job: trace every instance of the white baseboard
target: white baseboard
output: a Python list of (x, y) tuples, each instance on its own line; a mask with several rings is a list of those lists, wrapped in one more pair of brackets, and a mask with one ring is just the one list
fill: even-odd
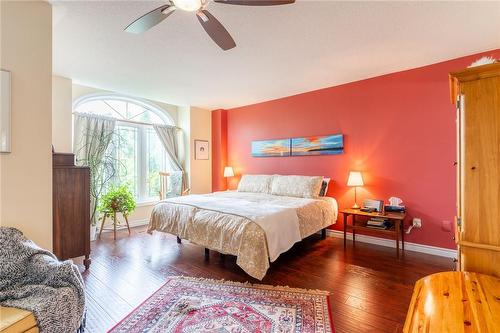
[[(149, 221), (149, 219), (139, 219), (137, 220), (133, 220), (129, 221), (129, 225), (131, 228), (141, 226), (148, 225)], [(117, 225), (117, 230), (121, 230), (126, 229), (126, 225), (123, 221), (118, 227)], [(112, 232), (109, 225), (107, 225), (105, 230), (103, 230), (103, 233), (110, 232)], [(98, 234), (99, 230), (100, 225), (98, 225), (98, 229), (97, 232)]]
[[(432, 246), (419, 244), (405, 241), (405, 250), (430, 254), (445, 257), (452, 258), (456, 258), (457, 254), (456, 250)], [(356, 241), (378, 245), (382, 246), (395, 248), (396, 246), (395, 240), (376, 237), (366, 235), (356, 234)], [(327, 235), (331, 237), (341, 238), (343, 239), (344, 235), (343, 231), (327, 229)], [(352, 233), (347, 233), (347, 239), (352, 240)], [(400, 246), (401, 248), (401, 241)]]
[(147, 225), (149, 224), (149, 219), (140, 219), (138, 220), (134, 220), (129, 222), (129, 226), (131, 227), (135, 227)]

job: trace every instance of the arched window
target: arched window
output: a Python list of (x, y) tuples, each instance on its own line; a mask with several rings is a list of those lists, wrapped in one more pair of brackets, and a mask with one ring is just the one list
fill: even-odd
[(81, 113), (92, 113), (115, 118), (118, 120), (136, 122), (141, 122), (149, 124), (160, 124), (175, 125), (173, 120), (167, 112), (156, 106), (150, 103), (124, 96), (113, 94), (94, 94), (81, 97), (74, 102), (74, 111)]
[(153, 201), (158, 199), (160, 188), (159, 171), (170, 171), (170, 164), (164, 149), (153, 128), (153, 124), (175, 125), (173, 119), (167, 112), (152, 104), (144, 101), (124, 96), (112, 94), (92, 94), (80, 98), (75, 101), (73, 107), (73, 112), (89, 114), (96, 114), (115, 118), (117, 120), (113, 142), (108, 149), (108, 154), (112, 155), (116, 161), (116, 173), (112, 180), (115, 185), (127, 184), (139, 203)]

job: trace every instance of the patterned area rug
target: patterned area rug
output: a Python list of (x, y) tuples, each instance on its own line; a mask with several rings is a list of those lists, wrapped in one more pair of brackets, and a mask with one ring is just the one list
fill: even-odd
[(331, 318), (328, 292), (262, 285), (257, 284), (253, 285), (234, 282), (182, 277), (170, 277), (168, 281), (156, 292), (113, 328), (109, 332), (115, 333), (122, 332), (132, 333), (139, 332), (163, 333), (168, 332), (187, 332), (191, 333), (198, 332), (208, 333), (217, 332), (246, 333), (271, 332), (322, 333), (334, 331)]

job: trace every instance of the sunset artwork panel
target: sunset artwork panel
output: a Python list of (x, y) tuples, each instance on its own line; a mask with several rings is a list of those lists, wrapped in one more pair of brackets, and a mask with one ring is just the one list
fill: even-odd
[(252, 141), (252, 145), (251, 150), (253, 157), (273, 157), (290, 156), (291, 143), (291, 139), (281, 139), (277, 140), (272, 140)]
[(301, 138), (295, 138), (291, 139), (291, 143), (292, 147), (291, 151), (291, 155), (294, 156), (322, 155), (339, 154), (343, 153), (344, 149), (343, 144), (343, 134), (335, 134), (337, 135), (321, 136), (317, 136)]

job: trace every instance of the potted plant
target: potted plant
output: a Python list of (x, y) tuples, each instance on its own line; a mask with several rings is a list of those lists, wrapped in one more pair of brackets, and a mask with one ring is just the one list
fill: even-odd
[(114, 220), (116, 213), (121, 212), (126, 219), (135, 209), (136, 203), (134, 197), (127, 185), (122, 185), (120, 186), (112, 186), (110, 190), (105, 194), (101, 198), (99, 204), (98, 211), (103, 214), (100, 219), (102, 219), (105, 214), (113, 219), (113, 223), (119, 224), (119, 221)]

